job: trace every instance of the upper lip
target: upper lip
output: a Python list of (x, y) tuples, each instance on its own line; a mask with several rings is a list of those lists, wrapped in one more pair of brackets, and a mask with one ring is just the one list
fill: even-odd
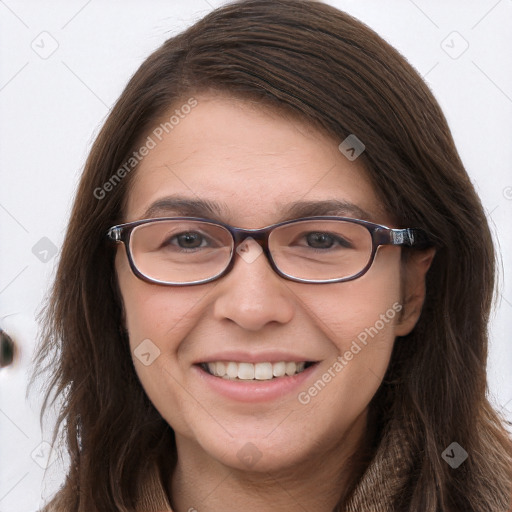
[(244, 362), (251, 363), (268, 362), (272, 363), (283, 362), (316, 362), (317, 360), (308, 356), (289, 352), (281, 352), (277, 351), (256, 353), (252, 353), (236, 351), (231, 351), (227, 352), (221, 352), (209, 355), (200, 360), (197, 360), (194, 364), (208, 363), (222, 361), (235, 362), (239, 363)]

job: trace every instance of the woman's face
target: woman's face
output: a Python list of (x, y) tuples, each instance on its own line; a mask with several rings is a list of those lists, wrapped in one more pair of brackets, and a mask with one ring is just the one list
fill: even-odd
[[(414, 290), (401, 287), (401, 248), (382, 245), (370, 270), (363, 277), (345, 283), (309, 284), (288, 281), (274, 273), (263, 253), (253, 252), (255, 259), (237, 255), (233, 271), (216, 281), (196, 286), (170, 287), (150, 284), (138, 279), (130, 270), (123, 246), (118, 247), (116, 265), (135, 368), (148, 397), (176, 433), (179, 457), (192, 457), (203, 462), (219, 462), (232, 468), (267, 471), (278, 470), (321, 456), (323, 461), (334, 455), (339, 461), (364, 431), (367, 408), (386, 371), (396, 335), (406, 335), (416, 323), (421, 305), (403, 305), (403, 296), (414, 296)], [(306, 126), (261, 109), (252, 103), (219, 96), (196, 96), (197, 105), (168, 132), (152, 137), (156, 144), (142, 160), (130, 187), (125, 218), (127, 222), (148, 217), (147, 211), (158, 201), (176, 196), (218, 203), (220, 211), (216, 218), (239, 228), (261, 228), (288, 218), (285, 213), (291, 203), (336, 199), (355, 206), (351, 209), (312, 214), (358, 217), (363, 209), (371, 221), (393, 226), (392, 219), (385, 214), (359, 161), (350, 161), (338, 150), (339, 143)], [(242, 372), (259, 363), (273, 363), (272, 369), (283, 367), (279, 363), (316, 362), (299, 374), (264, 380), (230, 380), (208, 374), (199, 364), (221, 361)], [(150, 217), (177, 216), (204, 216), (208, 215), (154, 207)], [(426, 269), (418, 265), (411, 272), (422, 279)]]

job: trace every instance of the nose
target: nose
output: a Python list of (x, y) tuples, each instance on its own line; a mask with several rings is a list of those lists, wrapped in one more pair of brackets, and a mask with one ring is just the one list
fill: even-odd
[(294, 312), (293, 294), (287, 281), (274, 272), (259, 243), (249, 236), (237, 246), (234, 264), (230, 272), (219, 280), (214, 308), (214, 315), (216, 319), (221, 320), (229, 319), (244, 329), (257, 332), (269, 323), (276, 322), (284, 325), (293, 318)]

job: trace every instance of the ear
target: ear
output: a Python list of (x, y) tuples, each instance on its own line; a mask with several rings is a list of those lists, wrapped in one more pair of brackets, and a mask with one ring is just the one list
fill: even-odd
[(435, 249), (434, 247), (422, 250), (412, 250), (406, 254), (402, 263), (402, 304), (403, 308), (400, 316), (395, 326), (395, 334), (398, 336), (405, 336), (411, 332), (419, 319), (426, 293), (425, 278), (435, 255)]

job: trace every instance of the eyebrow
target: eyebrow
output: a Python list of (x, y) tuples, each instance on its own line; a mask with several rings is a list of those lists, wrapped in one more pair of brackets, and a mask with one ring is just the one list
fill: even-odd
[[(142, 218), (160, 217), (170, 215), (198, 217), (222, 221), (223, 217), (230, 213), (227, 204), (205, 199), (198, 199), (182, 196), (170, 196), (158, 200), (149, 206)], [(282, 212), (282, 217), (275, 222), (281, 222), (299, 218), (317, 216), (343, 216), (372, 221), (372, 216), (368, 212), (356, 205), (347, 201), (334, 199), (311, 201), (298, 201), (286, 204)]]

